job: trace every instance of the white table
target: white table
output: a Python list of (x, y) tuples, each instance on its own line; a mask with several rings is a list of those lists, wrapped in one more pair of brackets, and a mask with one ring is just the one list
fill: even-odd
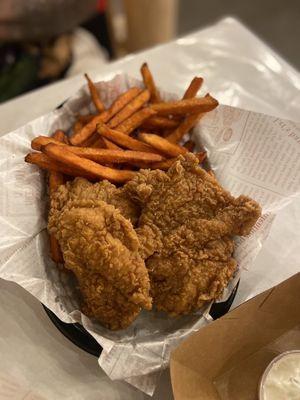
[[(90, 73), (95, 80), (108, 79), (119, 72), (125, 72), (138, 77), (141, 62), (148, 61), (159, 86), (169, 91), (181, 93), (194, 75), (202, 75), (210, 91), (220, 102), (292, 119), (299, 120), (300, 74), (290, 66), (236, 20), (228, 18), (215, 25), (175, 41), (120, 60)], [(149, 398), (123, 382), (111, 382), (98, 367), (96, 358), (80, 350), (57, 331), (45, 314), (40, 304), (20, 287), (8, 282), (0, 281), (0, 352), (1, 356), (0, 383), (0, 399), (40, 399), (55, 400), (66, 399), (79, 400), (144, 399)], [(281, 281), (300, 270), (300, 256), (297, 250), (300, 244), (300, 205), (295, 201), (278, 214), (268, 239), (251, 270), (244, 274), (235, 303), (236, 305)], [(54, 108), (80, 87), (84, 82), (80, 75), (25, 95), (0, 106), (1, 135)], [(153, 399), (172, 399), (172, 394), (168, 371), (165, 371)]]

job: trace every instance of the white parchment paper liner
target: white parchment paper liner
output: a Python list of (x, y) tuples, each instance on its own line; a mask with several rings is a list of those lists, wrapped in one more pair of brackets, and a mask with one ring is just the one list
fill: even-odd
[[(123, 379), (149, 394), (153, 394), (160, 370), (168, 365), (170, 352), (184, 338), (210, 321), (208, 310), (178, 319), (167, 318), (163, 313), (143, 312), (127, 330), (112, 332), (91, 321), (80, 312), (72, 278), (57, 269), (49, 257), (49, 244), (46, 228), (48, 200), (45, 182), (45, 174), (36, 167), (24, 163), (24, 156), (29, 152), (31, 140), (38, 135), (49, 135), (59, 128), (68, 131), (72, 125), (78, 112), (82, 114), (95, 111), (85, 85), (60, 108), (31, 122), (24, 126), (0, 138), (0, 154), (1, 158), (0, 187), (1, 214), (0, 223), (0, 278), (16, 282), (49, 308), (64, 322), (80, 322), (104, 349), (98, 362), (111, 379)], [(258, 200), (263, 207), (263, 215), (247, 238), (237, 238), (236, 257), (240, 265), (235, 277), (224, 292), (223, 301), (229, 295), (244, 270), (250, 267), (269, 231), (277, 210), (285, 206), (300, 190), (300, 124), (227, 106), (219, 106), (216, 110), (208, 114), (193, 131), (195, 141), (204, 145), (208, 152), (209, 159), (220, 182), (235, 195), (247, 194)], [(133, 85), (141, 86), (140, 82), (125, 75), (119, 75), (109, 82), (99, 82), (97, 85), (106, 107), (120, 94)], [(172, 99), (176, 96), (164, 93), (165, 99)]]

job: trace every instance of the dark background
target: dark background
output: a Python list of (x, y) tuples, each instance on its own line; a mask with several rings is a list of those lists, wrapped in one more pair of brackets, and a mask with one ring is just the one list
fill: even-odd
[(237, 18), (246, 25), (280, 54), (289, 62), (300, 70), (300, 0), (215, 0), (179, 0), (178, 27), (179, 36), (210, 24), (225, 16), (233, 16)]

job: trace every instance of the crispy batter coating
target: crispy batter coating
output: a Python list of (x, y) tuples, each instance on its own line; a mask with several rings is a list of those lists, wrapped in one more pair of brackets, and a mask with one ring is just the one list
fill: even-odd
[(113, 184), (105, 180), (94, 184), (83, 178), (76, 178), (72, 181), (70, 181), (65, 184), (60, 186), (56, 195), (51, 198), (51, 208), (60, 210), (68, 200), (82, 199), (99, 200), (105, 201), (106, 203), (114, 205), (121, 213), (124, 217), (128, 219), (134, 224), (136, 223), (140, 212), (139, 208), (127, 195), (122, 188), (118, 188)]
[[(136, 317), (142, 308), (150, 309), (151, 305), (149, 277), (143, 260), (138, 252), (140, 244), (136, 233), (130, 221), (123, 216), (119, 210), (103, 201), (95, 199), (95, 191), (91, 191), (91, 195), (88, 194), (90, 186), (85, 180), (75, 182), (76, 196), (72, 190), (68, 192), (62, 189), (55, 192), (52, 199), (48, 225), (48, 229), (58, 240), (62, 250), (66, 268), (72, 270), (77, 278), (83, 299), (83, 309), (88, 316), (96, 318), (105, 326), (111, 329), (119, 329), (126, 328)], [(100, 198), (104, 196), (101, 190)], [(109, 189), (111, 187), (103, 182)]]
[(124, 329), (133, 322), (142, 308), (150, 309), (152, 300), (158, 310), (166, 311), (170, 316), (178, 316), (199, 310), (205, 303), (219, 298), (238, 266), (233, 257), (234, 247), (233, 235), (248, 235), (261, 213), (259, 205), (253, 200), (243, 195), (235, 198), (222, 188), (216, 179), (199, 167), (197, 158), (190, 154), (180, 157), (167, 173), (159, 170), (142, 170), (121, 189), (106, 181), (94, 184), (80, 177), (62, 186), (52, 195), (48, 229), (59, 241), (63, 254), (66, 268), (72, 270), (77, 278), (83, 299), (82, 310), (89, 316), (95, 318), (110, 329)]
[(197, 159), (190, 154), (179, 159), (168, 172), (144, 170), (126, 184), (124, 189), (128, 194), (142, 209), (137, 231), (142, 247), (140, 254), (145, 258), (151, 281), (151, 289), (154, 303), (159, 310), (163, 310), (174, 316), (186, 314), (199, 309), (205, 302), (218, 298), (222, 293), (236, 269), (236, 262), (232, 257), (234, 248), (233, 235), (248, 235), (261, 213), (260, 206), (253, 200), (245, 196), (235, 198), (222, 188), (215, 179), (198, 166)]

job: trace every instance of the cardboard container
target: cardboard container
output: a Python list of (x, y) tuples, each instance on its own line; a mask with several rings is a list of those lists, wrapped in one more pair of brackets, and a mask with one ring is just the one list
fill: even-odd
[(200, 330), (185, 341), (171, 354), (171, 378), (175, 400), (217, 400), (256, 400), (258, 396), (258, 387), (260, 379), (265, 369), (272, 359), (284, 351), (300, 349), (300, 272), (291, 278), (246, 302), (215, 322)]

